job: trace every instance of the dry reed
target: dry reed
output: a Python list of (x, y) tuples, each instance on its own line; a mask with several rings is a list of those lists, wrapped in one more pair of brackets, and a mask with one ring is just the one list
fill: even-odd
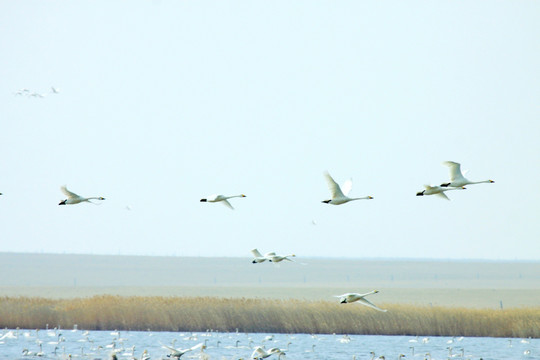
[(47, 325), (69, 328), (76, 324), (82, 329), (95, 330), (109, 330), (204, 331), (208, 330), (277, 333), (332, 333), (392, 335), (471, 336), (540, 338), (540, 308), (518, 308), (502, 310), (433, 307), (426, 307), (407, 305), (387, 305), (388, 313), (381, 313), (357, 304), (340, 304), (323, 301), (236, 299), (201, 297), (139, 297), (98, 296), (89, 298), (51, 300), (43, 298), (11, 297), (0, 298), (0, 327), (15, 328), (43, 328)]

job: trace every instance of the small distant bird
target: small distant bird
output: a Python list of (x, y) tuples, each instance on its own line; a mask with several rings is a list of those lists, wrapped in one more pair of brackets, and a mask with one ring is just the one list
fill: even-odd
[(461, 171), (461, 165), (458, 163), (450, 161), (443, 162), (443, 164), (449, 167), (450, 175), (450, 182), (441, 184), (441, 187), (461, 187), (467, 185), (477, 184), (484, 183), (494, 183), (494, 180), (488, 180), (473, 182), (469, 180), (464, 177)]
[(77, 204), (83, 202), (87, 202), (95, 204), (95, 203), (91, 201), (89, 201), (94, 199), (99, 200), (105, 200), (105, 198), (103, 197), (87, 197), (89, 198), (82, 197), (68, 190), (66, 186), (61, 186), (61, 190), (68, 198), (60, 202), (59, 205), (68, 205)]
[(186, 353), (202, 347), (205, 343), (200, 343), (188, 349), (176, 349), (172, 347), (165, 345), (161, 346), (164, 348), (168, 349), (171, 353), (166, 357), (171, 357), (179, 359), (182, 356)]
[(33, 97), (44, 98), (45, 96), (45, 95), (35, 92), (34, 92), (29, 95)]
[(358, 302), (366, 306), (370, 307), (374, 309), (382, 312), (386, 312), (387, 310), (386, 309), (382, 309), (378, 307), (365, 298), (365, 296), (378, 293), (380, 291), (376, 290), (363, 294), (353, 293), (347, 293), (342, 295), (334, 296), (340, 298), (340, 303), (347, 303)]
[(30, 91), (29, 89), (24, 88), (22, 89), (17, 90), (14, 94), (17, 95), (29, 95)]
[(51, 86), (51, 93), (57, 94), (60, 93), (60, 89), (56, 88)]
[(233, 210), (234, 210), (233, 206), (229, 203), (228, 199), (239, 197), (244, 198), (242, 197), (246, 197), (246, 195), (242, 194), (238, 195), (231, 196), (217, 195), (212, 195), (206, 198), (201, 199), (200, 202), (213, 202), (213, 203), (217, 202), (221, 202), (228, 207)]
[(322, 201), (324, 203), (335, 205), (340, 205), (354, 200), (369, 199), (373, 199), (373, 196), (368, 196), (356, 198), (351, 198), (347, 196), (352, 188), (352, 180), (350, 179), (346, 181), (343, 185), (343, 191), (330, 175), (328, 172), (325, 172), (324, 175), (328, 184), (331, 195), (331, 199)]
[(458, 187), (452, 188), (436, 186), (424, 185), (425, 190), (418, 192), (417, 192), (416, 196), (433, 195), (437, 195), (448, 200), (450, 200), (446, 194), (444, 192), (446, 191), (467, 189), (464, 187)]

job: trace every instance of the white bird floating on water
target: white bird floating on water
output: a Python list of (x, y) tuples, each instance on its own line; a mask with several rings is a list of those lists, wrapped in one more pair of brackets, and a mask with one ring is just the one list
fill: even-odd
[(244, 198), (242, 197), (246, 197), (246, 195), (242, 194), (238, 195), (231, 196), (217, 195), (212, 195), (206, 198), (201, 199), (200, 202), (213, 202), (213, 203), (217, 202), (221, 202), (225, 205), (234, 210), (233, 206), (229, 203), (228, 199), (239, 197)]
[(460, 163), (450, 161), (446, 161), (442, 164), (449, 167), (450, 173), (450, 182), (441, 184), (441, 187), (461, 187), (467, 185), (477, 184), (484, 183), (494, 183), (494, 180), (486, 180), (475, 182), (469, 180), (464, 177), (461, 171), (461, 167)]
[(340, 205), (352, 201), (356, 200), (369, 199), (373, 199), (373, 196), (368, 196), (356, 198), (351, 198), (347, 196), (352, 188), (352, 180), (350, 179), (346, 181), (343, 185), (343, 189), (341, 189), (339, 185), (333, 179), (328, 172), (325, 172), (324, 175), (327, 181), (331, 194), (331, 199), (322, 201), (324, 203), (335, 205)]
[(88, 203), (97, 204), (89, 200), (105, 200), (105, 198), (103, 197), (87, 197), (89, 198), (82, 197), (68, 190), (66, 186), (61, 186), (61, 190), (68, 198), (60, 202), (59, 205), (68, 205), (77, 204), (83, 202), (90, 202)]
[(437, 195), (448, 200), (450, 200), (446, 194), (444, 192), (446, 191), (467, 189), (464, 187), (451, 187), (453, 188), (436, 186), (424, 185), (425, 190), (421, 191), (422, 192), (417, 192), (416, 196), (433, 195)]
[[(291, 259), (288, 257), (296, 257), (296, 255), (294, 254), (282, 255), (278, 255), (274, 252), (270, 252), (263, 255), (257, 250), (259, 249), (252, 249), (251, 252), (253, 254), (254, 258), (251, 263), (261, 263), (267, 261), (275, 263), (278, 263), (285, 260), (292, 262), (298, 262)], [(305, 265), (304, 263), (300, 263), (299, 264)]]
[(280, 357), (286, 354), (278, 348), (272, 348), (268, 350), (266, 350), (262, 347), (261, 346), (257, 346), (254, 350), (251, 356), (251, 359), (262, 359), (267, 358), (274, 354), (278, 354), (278, 358), (282, 358)]
[(161, 346), (166, 349), (168, 349), (171, 353), (167, 356), (175, 358), (179, 358), (186, 353), (202, 347), (205, 343), (200, 343), (188, 349), (176, 349), (172, 347), (165, 345)]
[(378, 307), (366, 299), (365, 300), (365, 296), (378, 293), (380, 291), (376, 290), (363, 294), (353, 293), (347, 293), (342, 295), (334, 296), (340, 298), (340, 303), (347, 303), (358, 302), (366, 306), (370, 307), (374, 309), (382, 312), (386, 312), (387, 310), (386, 309), (382, 309)]

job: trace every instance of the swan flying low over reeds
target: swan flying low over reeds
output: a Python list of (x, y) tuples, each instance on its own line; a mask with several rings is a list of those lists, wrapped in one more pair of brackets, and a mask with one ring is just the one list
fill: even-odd
[(359, 302), (360, 303), (364, 305), (374, 309), (382, 312), (386, 312), (387, 310), (386, 309), (382, 309), (378, 307), (365, 298), (365, 296), (378, 293), (380, 291), (376, 290), (363, 294), (353, 293), (347, 293), (342, 295), (334, 296), (340, 298), (340, 303), (344, 304), (345, 303)]
[(484, 183), (494, 183), (494, 180), (486, 180), (475, 182), (469, 180), (464, 177), (461, 171), (461, 167), (460, 163), (450, 161), (446, 161), (442, 164), (449, 167), (450, 175), (450, 182), (441, 184), (440, 187), (461, 187), (467, 185), (477, 184)]
[(373, 196), (368, 196), (356, 198), (351, 198), (347, 196), (352, 188), (352, 180), (350, 179), (346, 181), (343, 185), (343, 189), (335, 182), (328, 172), (325, 172), (324, 175), (331, 193), (331, 199), (322, 201), (324, 203), (335, 205), (340, 205), (352, 201), (356, 200), (369, 199), (373, 199)]
[(246, 195), (242, 194), (238, 195), (231, 196), (217, 195), (213, 195), (209, 196), (206, 198), (201, 199), (200, 202), (211, 202), (215, 203), (216, 202), (220, 202), (222, 203), (231, 209), (235, 210), (228, 200), (229, 199), (239, 197), (246, 197)]
[(105, 200), (105, 198), (103, 197), (87, 197), (89, 198), (82, 197), (68, 190), (66, 186), (61, 186), (61, 190), (68, 198), (60, 202), (59, 205), (68, 205), (77, 204), (83, 202), (87, 202), (95, 204), (95, 203), (91, 201), (89, 201), (94, 199), (97, 200)]

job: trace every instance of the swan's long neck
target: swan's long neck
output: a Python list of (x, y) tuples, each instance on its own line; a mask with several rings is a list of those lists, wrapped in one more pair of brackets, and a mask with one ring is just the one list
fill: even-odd
[(471, 182), (471, 184), (489, 183), (494, 183), (494, 181), (492, 180), (483, 180), (485, 181)]
[(234, 198), (239, 197), (244, 197), (246, 196), (242, 194), (238, 194), (240, 195), (237, 195), (226, 197), (226, 199)]
[(362, 296), (365, 296), (377, 293), (379, 292), (377, 290), (373, 290), (373, 291), (363, 294)]
[(366, 197), (351, 198), (351, 200), (359, 200), (366, 199), (370, 199), (373, 197), (369, 196), (364, 196)]

